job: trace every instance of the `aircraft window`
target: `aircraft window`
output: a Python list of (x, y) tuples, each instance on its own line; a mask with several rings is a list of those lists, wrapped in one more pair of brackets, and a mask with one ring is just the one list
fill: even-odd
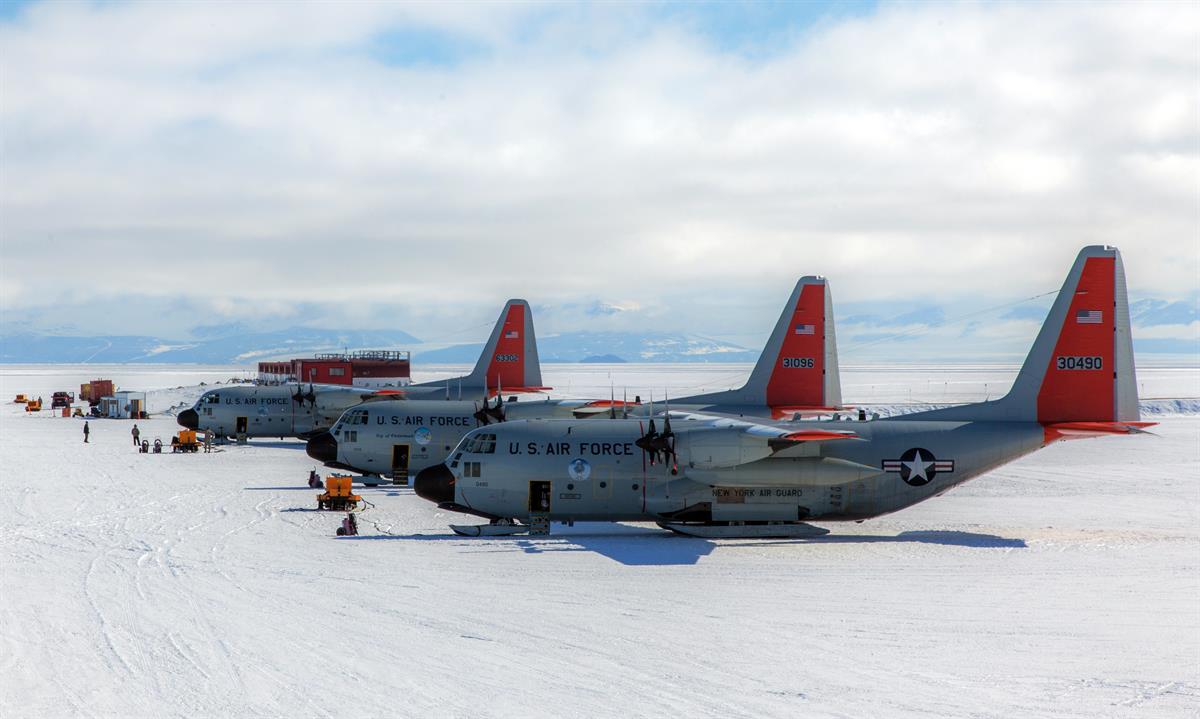
[(483, 433), (468, 438), (465, 442), (464, 450), (468, 453), (483, 454), (494, 454), (496, 445), (496, 438), (495, 434), (489, 433)]
[(464, 465), (463, 476), (466, 477), (477, 478), (481, 476), (481, 462), (465, 462)]
[(215, 393), (207, 396), (205, 401), (210, 404), (215, 404), (219, 403), (219, 394)]

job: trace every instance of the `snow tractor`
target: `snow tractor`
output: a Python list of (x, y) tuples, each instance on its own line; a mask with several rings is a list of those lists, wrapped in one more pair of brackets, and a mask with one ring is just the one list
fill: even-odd
[(325, 485), (326, 491), (317, 497), (319, 510), (345, 511), (355, 509), (362, 498), (352, 493), (352, 477), (343, 475), (331, 475), (326, 478)]
[(197, 439), (197, 431), (189, 429), (184, 429), (171, 438), (172, 452), (197, 452), (201, 445)]

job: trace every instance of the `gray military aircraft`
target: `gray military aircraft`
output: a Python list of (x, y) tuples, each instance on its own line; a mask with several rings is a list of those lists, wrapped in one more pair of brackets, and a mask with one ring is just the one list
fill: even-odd
[(498, 535), (547, 528), (550, 521), (654, 521), (668, 530), (699, 536), (813, 536), (828, 532), (804, 521), (864, 520), (908, 507), (1060, 439), (1138, 433), (1154, 423), (1140, 422), (1123, 264), (1116, 248), (1091, 246), (1079, 254), (1009, 394), (998, 400), (867, 421), (806, 421), (786, 424), (701, 413), (665, 413), (660, 431), (653, 418), (602, 421), (542, 420), (513, 421), (475, 429), (466, 435), (447, 462), (421, 471), (414, 479), (415, 493), (445, 509), (488, 518), (491, 524), (451, 527), (461, 535)]
[[(443, 462), (465, 433), (476, 427), (506, 420), (528, 419), (644, 416), (652, 405), (615, 399), (601, 400), (555, 399), (504, 402), (499, 395), (494, 406), (483, 396), (470, 400), (383, 400), (350, 408), (328, 431), (311, 436), (305, 449), (310, 456), (331, 467), (364, 473), (363, 484), (381, 484), (388, 474), (396, 484), (406, 484), (410, 474)], [(676, 409), (714, 410), (746, 416), (783, 417), (834, 412), (841, 400), (830, 290), (824, 277), (805, 276), (797, 282), (746, 385), (736, 390), (679, 398), (671, 403)]]
[(512, 299), (507, 302), (472, 373), (463, 377), (413, 384), (400, 389), (373, 390), (341, 385), (290, 383), (279, 385), (244, 385), (210, 390), (201, 395), (193, 407), (178, 413), (177, 422), (184, 427), (214, 432), (220, 435), (244, 434), (249, 437), (297, 437), (306, 439), (330, 428), (348, 408), (370, 401), (386, 401), (401, 396), (410, 400), (446, 397), (465, 388), (494, 394), (500, 386), (511, 392), (542, 391), (541, 376), (531, 311), (526, 300)]

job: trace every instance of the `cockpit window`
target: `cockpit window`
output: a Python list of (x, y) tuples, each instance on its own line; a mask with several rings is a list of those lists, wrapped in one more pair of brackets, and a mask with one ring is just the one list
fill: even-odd
[(205, 396), (205, 402), (211, 404), (216, 404), (220, 401), (218, 393), (213, 393)]
[(485, 454), (494, 454), (496, 446), (496, 435), (493, 433), (481, 433), (470, 437), (466, 439), (463, 449), (466, 453)]

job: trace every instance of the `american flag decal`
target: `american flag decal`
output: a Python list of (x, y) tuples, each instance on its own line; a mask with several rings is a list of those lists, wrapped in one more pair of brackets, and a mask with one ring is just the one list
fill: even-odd
[(1103, 319), (1103, 313), (1099, 310), (1079, 310), (1076, 315), (1076, 322), (1079, 324), (1101, 324)]
[(505, 333), (504, 337), (507, 339), (515, 339), (519, 338), (519, 334), (517, 330), (512, 330)]
[(795, 335), (813, 335), (815, 331), (815, 325), (809, 324), (802, 324), (795, 326), (794, 331)]

